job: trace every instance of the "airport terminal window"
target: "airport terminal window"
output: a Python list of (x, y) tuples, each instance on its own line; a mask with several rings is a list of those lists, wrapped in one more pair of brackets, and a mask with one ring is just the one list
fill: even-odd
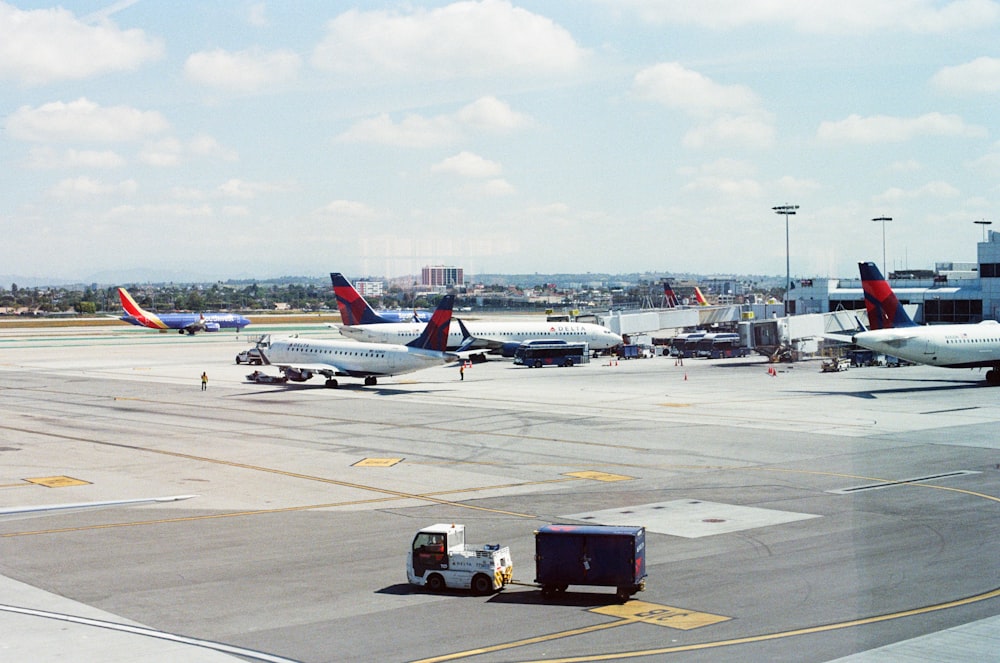
[(980, 278), (1000, 278), (1000, 264), (996, 263), (982, 263), (979, 267)]
[(982, 302), (978, 300), (939, 300), (931, 299), (924, 302), (924, 321), (929, 324), (951, 324), (974, 323), (982, 321)]

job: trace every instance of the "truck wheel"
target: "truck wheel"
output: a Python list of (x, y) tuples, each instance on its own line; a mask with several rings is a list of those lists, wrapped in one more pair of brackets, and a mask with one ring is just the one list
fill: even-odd
[(492, 592), (493, 588), (492, 580), (485, 575), (481, 574), (476, 574), (472, 580), (471, 585), (473, 593), (480, 595), (484, 595)]
[(432, 574), (427, 578), (426, 587), (433, 592), (439, 592), (445, 589), (445, 583), (443, 577), (438, 574)]
[(552, 598), (556, 592), (556, 588), (550, 585), (546, 585), (542, 587), (541, 591), (543, 598), (548, 599)]
[(628, 588), (622, 588), (618, 588), (616, 593), (616, 597), (619, 603), (624, 604), (630, 599), (631, 593)]
[(569, 358), (567, 358), (562, 366), (567, 367), (572, 367), (573, 365), (573, 359)]
[(540, 360), (536, 360), (534, 363), (533, 367), (536, 368), (541, 368), (542, 366), (542, 361)]

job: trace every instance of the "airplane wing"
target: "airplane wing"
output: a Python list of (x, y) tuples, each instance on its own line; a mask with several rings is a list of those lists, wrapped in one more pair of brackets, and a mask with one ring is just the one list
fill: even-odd
[(37, 506), (16, 507), (0, 508), (0, 518), (11, 519), (23, 518), (54, 513), (91, 509), (108, 508), (118, 506), (168, 502), (186, 500), (198, 495), (179, 495), (173, 496), (130, 499), (60, 504)]

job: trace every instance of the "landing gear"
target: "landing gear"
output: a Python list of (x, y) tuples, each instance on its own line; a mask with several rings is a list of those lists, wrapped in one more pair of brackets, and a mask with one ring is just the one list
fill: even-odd
[(368, 376), (364, 378), (364, 385), (367, 386), (373, 386), (377, 384), (377, 378), (374, 376)]
[(325, 383), (325, 387), (330, 388), (338, 388), (339, 384), (337, 380), (332, 378), (328, 378)]
[(996, 369), (991, 369), (987, 371), (985, 378), (988, 385), (992, 386), (996, 386), (1000, 385), (1000, 370)]

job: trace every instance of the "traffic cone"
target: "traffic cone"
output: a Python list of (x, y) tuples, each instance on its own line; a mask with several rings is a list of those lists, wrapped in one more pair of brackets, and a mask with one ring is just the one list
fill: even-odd
[(686, 381), (688, 380), (688, 376), (686, 372), (685, 371), (684, 377), (684, 381)]

